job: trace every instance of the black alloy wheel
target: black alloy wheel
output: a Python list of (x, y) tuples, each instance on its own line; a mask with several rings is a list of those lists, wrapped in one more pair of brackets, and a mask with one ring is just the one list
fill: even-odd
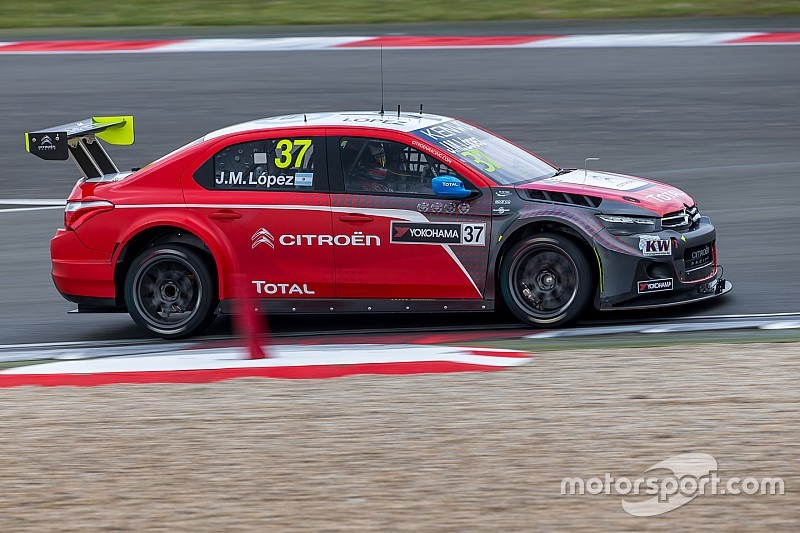
[(587, 308), (595, 291), (594, 276), (584, 253), (571, 239), (563, 235), (550, 233), (540, 233), (528, 237), (513, 245), (504, 258), (500, 270), (500, 284), (504, 302), (514, 315), (524, 322), (539, 327), (553, 327), (562, 326), (577, 320)]
[(213, 280), (209, 270), (202, 258), (189, 247), (167, 244), (145, 249), (133, 262), (125, 279), (125, 302), (130, 315), (139, 326), (154, 335), (169, 339), (186, 337), (204, 328), (213, 321), (217, 297)]

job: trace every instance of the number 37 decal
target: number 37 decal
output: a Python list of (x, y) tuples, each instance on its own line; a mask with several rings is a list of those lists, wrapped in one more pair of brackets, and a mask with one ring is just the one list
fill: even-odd
[(485, 246), (485, 224), (475, 224), (463, 223), (462, 225), (461, 244), (465, 245), (480, 246)]
[[(280, 139), (276, 145), (276, 150), (275, 165), (279, 168), (294, 168), (301, 168), (305, 154), (311, 146), (313, 140), (309, 139)], [(296, 155), (293, 153), (297, 151)], [(294, 165), (292, 163), (294, 158)]]

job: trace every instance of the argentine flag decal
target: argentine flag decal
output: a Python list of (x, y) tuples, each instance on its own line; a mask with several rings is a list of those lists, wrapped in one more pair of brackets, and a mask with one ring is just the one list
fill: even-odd
[(302, 187), (309, 187), (313, 186), (313, 173), (296, 173), (295, 178), (295, 185)]

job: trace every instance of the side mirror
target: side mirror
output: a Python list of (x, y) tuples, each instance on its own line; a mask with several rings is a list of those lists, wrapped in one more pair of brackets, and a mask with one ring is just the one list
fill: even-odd
[(471, 195), (473, 192), (465, 188), (461, 180), (451, 175), (442, 175), (432, 178), (432, 188), (435, 195), (440, 197), (458, 199), (465, 198)]

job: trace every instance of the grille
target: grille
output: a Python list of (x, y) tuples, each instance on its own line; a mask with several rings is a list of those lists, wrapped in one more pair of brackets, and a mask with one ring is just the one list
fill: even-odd
[(585, 207), (598, 208), (602, 201), (602, 198), (586, 195), (570, 194), (559, 192), (547, 191), (532, 189), (527, 189), (527, 194), (529, 198), (535, 200), (548, 201), (556, 203), (575, 205)]
[(691, 228), (700, 218), (700, 214), (697, 205), (690, 206), (692, 207), (686, 206), (682, 210), (666, 214), (661, 220), (661, 225), (663, 229), (683, 230)]

